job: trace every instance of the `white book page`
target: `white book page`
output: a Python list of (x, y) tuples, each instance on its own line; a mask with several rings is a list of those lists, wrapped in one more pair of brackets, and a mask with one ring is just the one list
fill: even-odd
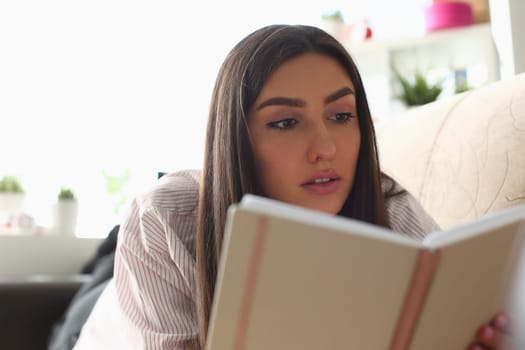
[(329, 227), (341, 231), (395, 243), (416, 247), (421, 247), (421, 243), (403, 235), (382, 227), (340, 216), (332, 215), (271, 199), (250, 194), (246, 194), (238, 205), (244, 209), (269, 215), (281, 218), (285, 218), (319, 227)]
[(456, 243), (490, 231), (494, 231), (504, 226), (521, 221), (525, 222), (525, 205), (521, 205), (502, 210), (502, 211), (485, 216), (478, 219), (461, 224), (444, 231), (436, 231), (427, 235), (423, 241), (424, 246), (436, 248), (454, 244)]

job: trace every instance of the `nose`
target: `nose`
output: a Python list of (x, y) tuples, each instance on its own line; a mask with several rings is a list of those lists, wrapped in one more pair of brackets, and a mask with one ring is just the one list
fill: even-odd
[(307, 152), (307, 157), (308, 161), (313, 163), (318, 162), (324, 160), (331, 160), (334, 158), (336, 151), (336, 145), (332, 136), (330, 132), (325, 125), (322, 125), (315, 128), (315, 129), (312, 133)]

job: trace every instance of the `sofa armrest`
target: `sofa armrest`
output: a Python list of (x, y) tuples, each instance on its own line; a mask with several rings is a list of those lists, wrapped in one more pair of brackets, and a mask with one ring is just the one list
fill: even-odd
[(378, 148), (382, 170), (391, 176), (416, 197), (441, 228), (445, 229), (516, 205), (525, 204), (525, 72), (512, 78), (491, 83), (473, 90), (415, 108), (377, 124)]
[(47, 348), (47, 343), (53, 324), (59, 320), (77, 291), (90, 277), (89, 275), (73, 275), (69, 276), (37, 276), (9, 278), (0, 278), (0, 343), (2, 348), (6, 349), (29, 350), (41, 350)]

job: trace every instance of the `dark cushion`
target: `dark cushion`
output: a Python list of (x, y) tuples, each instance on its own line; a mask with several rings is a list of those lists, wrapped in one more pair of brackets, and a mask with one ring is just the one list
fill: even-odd
[(0, 279), (0, 349), (33, 350), (41, 350), (46, 349), (47, 342), (52, 325), (59, 319), (80, 287), (89, 280), (90, 276), (80, 275), (76, 276), (17, 279)]

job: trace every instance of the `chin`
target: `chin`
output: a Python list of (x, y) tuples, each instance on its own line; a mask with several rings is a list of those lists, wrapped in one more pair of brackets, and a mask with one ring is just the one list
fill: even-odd
[(269, 197), (291, 204), (295, 205), (312, 210), (320, 212), (331, 215), (337, 215), (341, 210), (344, 204), (344, 200), (342, 203), (334, 198), (327, 198), (329, 197), (321, 198), (318, 197), (314, 198), (304, 198), (306, 197), (299, 198), (299, 195), (292, 199), (290, 195), (288, 198), (278, 197)]
[(341, 211), (342, 207), (342, 205), (338, 206), (339, 205), (319, 205), (319, 203), (309, 206), (309, 208), (317, 211), (325, 213), (325, 214), (336, 215)]

